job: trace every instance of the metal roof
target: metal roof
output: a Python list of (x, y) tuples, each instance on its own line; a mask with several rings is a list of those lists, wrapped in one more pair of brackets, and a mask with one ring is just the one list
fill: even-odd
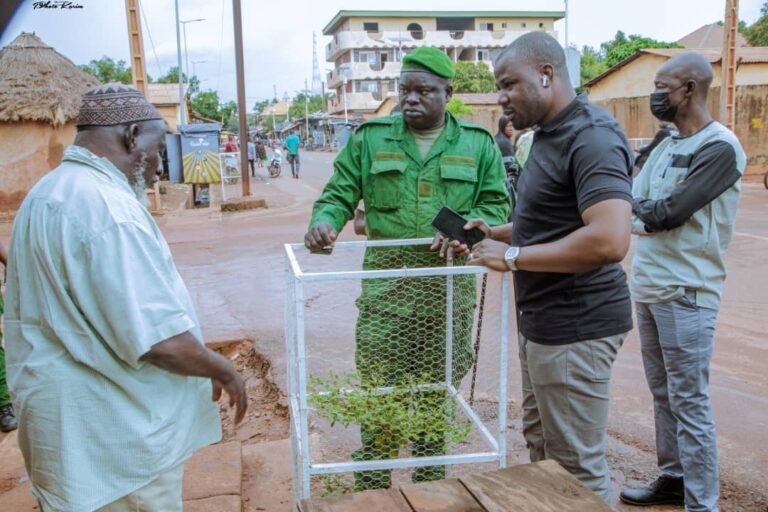
[(499, 18), (550, 18), (557, 20), (565, 17), (565, 11), (390, 11), (368, 10), (340, 10), (323, 30), (323, 35), (331, 35), (342, 21), (349, 18), (379, 18), (383, 17), (410, 18), (458, 18), (462, 17)]

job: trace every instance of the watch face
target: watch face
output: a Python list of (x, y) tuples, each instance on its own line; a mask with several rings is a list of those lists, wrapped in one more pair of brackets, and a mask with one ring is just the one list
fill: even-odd
[(520, 252), (520, 247), (512, 247), (508, 249), (505, 255), (505, 259), (508, 267), (512, 270), (517, 270), (516, 261)]

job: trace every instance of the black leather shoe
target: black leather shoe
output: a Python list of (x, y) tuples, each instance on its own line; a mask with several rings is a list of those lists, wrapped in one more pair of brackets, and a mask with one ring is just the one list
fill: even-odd
[(620, 497), (621, 501), (630, 505), (643, 506), (650, 506), (663, 504), (684, 505), (684, 482), (683, 478), (677, 478), (663, 475), (647, 486), (639, 489), (626, 490), (620, 493)]
[(0, 431), (5, 432), (9, 432), (17, 429), (17, 420), (13, 410), (13, 406), (9, 404), (0, 408)]

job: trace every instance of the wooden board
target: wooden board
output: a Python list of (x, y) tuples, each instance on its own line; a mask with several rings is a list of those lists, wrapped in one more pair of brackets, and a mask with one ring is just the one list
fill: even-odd
[(414, 512), (485, 512), (463, 485), (456, 479), (445, 480), (418, 484), (406, 485), (401, 488), (402, 493)]
[(299, 506), (300, 512), (411, 512), (411, 509), (401, 494), (397, 491), (380, 489), (322, 499), (306, 500), (302, 501)]
[(517, 466), (490, 472), (461, 477), (460, 481), (487, 512), (613, 512), (610, 507), (554, 461), (543, 461), (537, 463)]

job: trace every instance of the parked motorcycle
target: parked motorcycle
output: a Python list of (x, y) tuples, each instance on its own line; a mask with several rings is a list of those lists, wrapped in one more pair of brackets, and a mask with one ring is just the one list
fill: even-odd
[(275, 178), (279, 176), (281, 172), (282, 158), (282, 151), (279, 149), (274, 149), (273, 153), (272, 158), (269, 165), (268, 170), (270, 178)]

